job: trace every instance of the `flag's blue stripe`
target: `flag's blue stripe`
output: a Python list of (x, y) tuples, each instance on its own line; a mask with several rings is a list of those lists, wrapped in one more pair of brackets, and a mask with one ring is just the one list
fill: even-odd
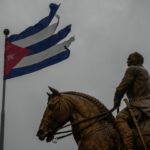
[(56, 44), (61, 40), (66, 37), (71, 30), (71, 25), (69, 25), (67, 26), (58, 32), (58, 33), (51, 36), (46, 39), (35, 44), (28, 47), (25, 47), (30, 50), (30, 54), (29, 55), (35, 54), (47, 49), (52, 46)]
[(33, 65), (20, 68), (12, 69), (12, 70), (8, 76), (5, 78), (8, 79), (13, 78), (19, 76), (34, 72), (35, 71), (39, 70), (46, 67), (57, 63), (68, 58), (70, 54), (70, 50), (69, 49), (65, 51), (58, 54), (43, 61)]
[(8, 36), (8, 40), (12, 42), (25, 38), (38, 32), (42, 30), (48, 26), (52, 20), (56, 13), (59, 7), (59, 5), (55, 4), (54, 5), (53, 3), (49, 5), (50, 9), (50, 11), (49, 15), (41, 20), (36, 24), (33, 26), (28, 27), (27, 29), (23, 31), (19, 34), (15, 34), (10, 36), (9, 38)]

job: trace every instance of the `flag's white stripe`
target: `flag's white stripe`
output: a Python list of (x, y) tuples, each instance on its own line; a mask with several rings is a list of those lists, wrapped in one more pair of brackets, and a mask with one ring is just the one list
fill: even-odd
[(55, 31), (58, 25), (59, 21), (53, 24), (54, 25), (49, 26), (41, 31), (24, 39), (19, 40), (12, 43), (16, 45), (24, 48), (34, 44), (43, 40), (52, 35)]
[(69, 40), (65, 41), (64, 42), (54, 46), (42, 52), (38, 53), (34, 55), (31, 55), (30, 57), (30, 55), (23, 58), (15, 67), (16, 68), (24, 67), (26, 66), (35, 64), (40, 62), (46, 59), (48, 59), (48, 58), (60, 53), (61, 51), (62, 53), (65, 49), (64, 50), (64, 46), (69, 47), (72, 41), (74, 41), (74, 37), (71, 37)]

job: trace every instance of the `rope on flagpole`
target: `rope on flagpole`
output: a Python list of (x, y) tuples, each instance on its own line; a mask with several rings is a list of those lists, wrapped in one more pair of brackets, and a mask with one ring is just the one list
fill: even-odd
[[(2, 106), (1, 115), (1, 119), (0, 134), (0, 150), (3, 150), (4, 148), (4, 138), (5, 124), (5, 101), (6, 87), (6, 82), (4, 74), (5, 70), (5, 49), (4, 51), (4, 60), (3, 75), (3, 85), (2, 100)], [(9, 34), (9, 30), (8, 29), (4, 29), (4, 32), (3, 32), (5, 36), (5, 46), (6, 44), (6, 38), (7, 38)]]

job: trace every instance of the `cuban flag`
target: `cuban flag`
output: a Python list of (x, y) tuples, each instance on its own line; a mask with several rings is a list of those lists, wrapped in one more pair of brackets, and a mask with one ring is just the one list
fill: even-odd
[[(73, 41), (74, 41), (74, 37), (70, 37), (70, 38), (64, 41), (63, 39), (70, 33), (71, 29), (71, 25), (68, 25), (56, 33), (55, 32), (59, 23), (59, 17), (56, 13), (59, 7), (59, 5), (51, 3), (49, 7), (50, 7), (50, 11), (49, 15), (44, 18), (38, 22), (38, 23), (33, 26), (31, 26), (19, 34), (12, 35), (7, 38), (6, 37), (5, 46), (5, 64), (4, 75), (5, 79), (8, 79), (23, 75), (34, 72), (48, 66), (55, 64), (68, 58), (70, 54), (70, 50), (68, 48)], [(54, 17), (56, 17), (57, 21), (51, 25), (50, 24)], [(63, 40), (63, 42), (59, 41)]]

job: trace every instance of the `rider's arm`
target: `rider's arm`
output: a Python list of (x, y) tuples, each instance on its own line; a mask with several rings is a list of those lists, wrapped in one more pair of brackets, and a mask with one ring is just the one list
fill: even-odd
[(117, 88), (116, 87), (116, 91), (114, 97), (114, 107), (116, 108), (120, 106), (120, 103), (122, 98), (127, 91), (132, 85), (134, 81), (136, 76), (135, 69), (134, 67), (129, 67), (126, 71), (124, 76), (121, 82)]

